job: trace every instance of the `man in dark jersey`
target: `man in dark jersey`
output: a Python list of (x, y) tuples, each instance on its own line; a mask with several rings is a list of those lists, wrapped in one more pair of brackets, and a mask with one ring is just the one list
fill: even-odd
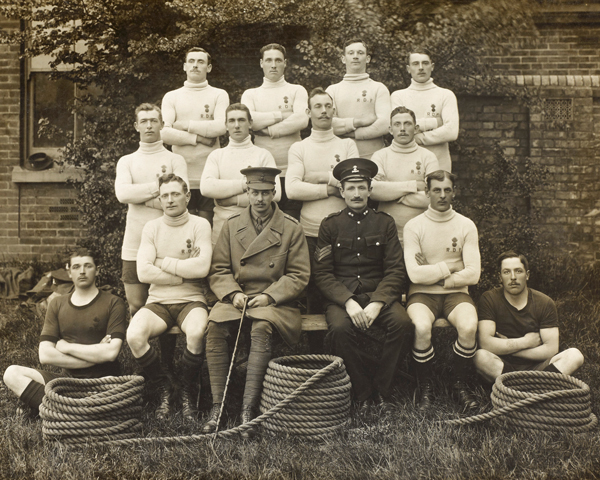
[(525, 370), (541, 370), (572, 375), (583, 363), (584, 357), (578, 349), (570, 348), (559, 353), (559, 334), (557, 310), (552, 299), (540, 292), (527, 287), (530, 273), (527, 260), (524, 255), (509, 251), (501, 254), (498, 261), (502, 286), (485, 292), (478, 303), (478, 337), (480, 348), (475, 354), (474, 362), (477, 372), (485, 379), (492, 382), (503, 373)]
[(18, 396), (22, 403), (36, 414), (44, 396), (44, 385), (51, 380), (59, 377), (68, 376), (79, 378), (96, 378), (122, 374), (117, 358), (125, 337), (127, 312), (124, 301), (118, 297), (97, 288), (95, 282), (97, 271), (95, 260), (89, 250), (79, 249), (71, 255), (66, 268), (74, 284), (73, 293), (56, 298), (50, 302), (40, 338), (39, 355), (40, 364), (63, 368), (63, 374), (14, 365), (7, 368), (3, 377), (5, 385)]

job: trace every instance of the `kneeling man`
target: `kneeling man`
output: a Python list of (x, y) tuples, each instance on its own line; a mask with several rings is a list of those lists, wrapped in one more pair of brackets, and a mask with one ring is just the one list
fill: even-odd
[(55, 298), (49, 305), (40, 337), (39, 352), (40, 364), (63, 368), (63, 374), (57, 374), (46, 371), (15, 365), (8, 367), (4, 375), (4, 382), (11, 391), (16, 394), (24, 405), (35, 416), (44, 396), (45, 384), (56, 378), (67, 376), (78, 378), (98, 378), (106, 376), (117, 376), (122, 373), (117, 358), (125, 336), (127, 312), (124, 300), (96, 287), (97, 268), (94, 256), (87, 249), (78, 249), (71, 255), (66, 268), (74, 284), (73, 293)]
[(164, 212), (162, 217), (146, 222), (137, 256), (137, 271), (140, 281), (150, 284), (149, 295), (146, 305), (135, 314), (127, 330), (127, 341), (134, 357), (151, 383), (157, 388), (160, 394), (160, 404), (156, 411), (157, 417), (163, 419), (171, 415), (170, 383), (167, 375), (161, 366), (159, 355), (149, 343), (149, 339), (160, 335), (177, 324), (186, 336), (186, 348), (182, 356), (183, 416), (191, 421), (195, 416), (194, 389), (202, 363), (203, 338), (208, 316), (205, 295), (206, 286), (202, 279), (208, 274), (212, 252), (210, 225), (206, 219), (189, 214), (187, 210), (190, 194), (186, 181), (173, 174), (168, 174), (159, 178), (159, 200)]
[(527, 286), (530, 273), (526, 256), (510, 251), (500, 255), (498, 262), (502, 286), (485, 292), (478, 303), (479, 322), (478, 327), (478, 337), (480, 348), (475, 354), (474, 362), (477, 372), (485, 379), (492, 382), (501, 374), (513, 371), (530, 370), (540, 370), (566, 374), (572, 374), (584, 363), (584, 357), (578, 349), (570, 348), (559, 353), (559, 334), (557, 310), (553, 301), (546, 295)]
[[(370, 180), (377, 174), (377, 165), (370, 160), (359, 158), (343, 160), (333, 169), (333, 176), (341, 182), (340, 190), (347, 206), (344, 210), (330, 215), (322, 221), (315, 253), (315, 278), (317, 286), (327, 300), (326, 317), (335, 353), (343, 358), (352, 383), (354, 399), (360, 412), (369, 399), (380, 405), (388, 400), (395, 371), (400, 354), (403, 334), (410, 326), (410, 320), (405, 310), (399, 303), (406, 277), (402, 251), (394, 219), (388, 214), (372, 210), (366, 205), (372, 189)], [(374, 324), (382, 326), (386, 333), (380, 362), (374, 378), (370, 378), (361, 360), (356, 341), (356, 329), (365, 331)]]
[(248, 423), (256, 416), (263, 380), (271, 354), (271, 337), (274, 326), (287, 344), (294, 344), (299, 340), (301, 332), (301, 320), (300, 311), (289, 304), (302, 293), (308, 283), (310, 268), (308, 250), (303, 230), (296, 219), (282, 212), (274, 201), (276, 176), (281, 173), (280, 169), (265, 167), (256, 167), (240, 170), (247, 179), (249, 206), (240, 213), (233, 215), (226, 220), (215, 247), (209, 279), (211, 289), (220, 300), (211, 310), (207, 335), (207, 357), (213, 400), (213, 407), (203, 429), (204, 434), (216, 431), (229, 365), (229, 359), (227, 338), (230, 328), (238, 325), (244, 305), (247, 300), (246, 321), (251, 323), (251, 339), (242, 411), (242, 423)]

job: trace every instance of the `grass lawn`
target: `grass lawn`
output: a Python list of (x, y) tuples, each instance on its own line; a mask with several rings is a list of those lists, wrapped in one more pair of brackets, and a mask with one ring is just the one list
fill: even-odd
[[(600, 478), (600, 438), (597, 431), (581, 435), (534, 432), (516, 432), (497, 422), (465, 427), (449, 427), (442, 420), (459, 417), (457, 408), (444, 392), (443, 378), (447, 372), (443, 369), (438, 384), (438, 397), (433, 409), (425, 416), (418, 413), (413, 404), (414, 383), (398, 374), (397, 402), (390, 414), (383, 416), (374, 411), (365, 418), (354, 418), (344, 434), (324, 442), (311, 442), (292, 437), (259, 436), (249, 441), (240, 438), (208, 440), (182, 445), (147, 445), (123, 448), (101, 447), (69, 448), (56, 443), (43, 443), (41, 422), (15, 416), (16, 398), (0, 382), (0, 479), (161, 479), (170, 478), (193, 479), (364, 479), (375, 478), (496, 479)], [(600, 414), (597, 393), (600, 382), (600, 358), (598, 317), (600, 305), (589, 300), (589, 295), (569, 295), (557, 302), (561, 324), (561, 344), (580, 347), (586, 358), (586, 364), (576, 375), (593, 389), (593, 413)], [(14, 363), (38, 368), (37, 347), (42, 320), (13, 302), (0, 302), (0, 371)], [(179, 415), (165, 423), (157, 422), (147, 408), (143, 413), (144, 437), (198, 434), (203, 420), (187, 425)], [(229, 426), (237, 425), (241, 399), (240, 375), (233, 378), (227, 417)], [(482, 410), (490, 409), (489, 389), (477, 385), (476, 392), (482, 404)], [(135, 370), (126, 346), (120, 356), (128, 374)], [(443, 346), (452, 341), (450, 328), (434, 339)], [(202, 396), (203, 415), (207, 414), (210, 398), (205, 390)], [(443, 368), (444, 357), (440, 352), (438, 361)], [(307, 353), (305, 344), (298, 350)]]

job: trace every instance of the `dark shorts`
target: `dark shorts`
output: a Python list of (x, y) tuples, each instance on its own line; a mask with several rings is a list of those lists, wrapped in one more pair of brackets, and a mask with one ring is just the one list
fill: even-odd
[(115, 361), (103, 363), (80, 369), (63, 370), (60, 374), (39, 369), (34, 369), (40, 373), (44, 380), (45, 384), (54, 379), (59, 378), (81, 378), (86, 379), (95, 378), (99, 378), (107, 376), (118, 376), (122, 375), (121, 365), (116, 359)]
[(418, 303), (423, 304), (428, 307), (436, 319), (442, 317), (447, 319), (449, 314), (453, 311), (455, 307), (462, 303), (466, 303), (471, 304), (475, 309), (475, 303), (469, 295), (465, 293), (435, 294), (415, 293), (409, 297), (406, 307), (407, 311), (410, 305)]
[(196, 302), (190, 302), (174, 304), (163, 304), (153, 303), (145, 305), (143, 308), (147, 309), (159, 316), (166, 324), (168, 330), (177, 324), (180, 328), (190, 311), (196, 308), (202, 308), (208, 312), (208, 308), (206, 304), (202, 302), (194, 301)]
[(132, 261), (122, 260), (122, 276), (121, 278), (124, 284), (142, 284), (137, 274), (137, 261)]
[(518, 363), (514, 361), (514, 358), (501, 356), (500, 359), (503, 361), (504, 365), (502, 373), (507, 373), (517, 371), (542, 371), (550, 364), (551, 358), (548, 359), (542, 362), (536, 362)]

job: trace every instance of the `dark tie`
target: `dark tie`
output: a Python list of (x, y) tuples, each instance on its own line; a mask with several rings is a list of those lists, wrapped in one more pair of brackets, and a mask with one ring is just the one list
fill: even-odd
[(263, 222), (262, 218), (258, 217), (256, 219), (256, 226), (257, 232), (260, 234), (262, 232), (263, 228)]

